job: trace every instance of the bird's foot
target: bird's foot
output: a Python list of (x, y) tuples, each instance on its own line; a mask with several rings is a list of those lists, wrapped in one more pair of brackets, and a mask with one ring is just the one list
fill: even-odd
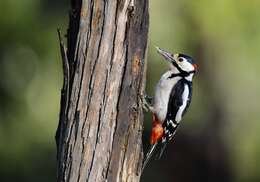
[(153, 98), (148, 96), (149, 95), (143, 94), (145, 95), (140, 95), (140, 101), (144, 110), (147, 112), (149, 112), (147, 111), (153, 112), (153, 108), (152, 104)]

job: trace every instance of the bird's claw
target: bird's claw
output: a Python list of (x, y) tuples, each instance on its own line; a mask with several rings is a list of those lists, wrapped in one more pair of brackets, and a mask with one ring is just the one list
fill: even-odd
[(143, 94), (145, 95), (141, 94), (140, 97), (139, 96), (142, 106), (142, 107), (146, 112), (151, 111), (152, 106), (151, 105), (152, 99), (154, 98), (147, 96), (149, 95)]
[(139, 97), (139, 99), (143, 109), (147, 112), (148, 112), (148, 109), (146, 105), (145, 96), (142, 94), (140, 94)]

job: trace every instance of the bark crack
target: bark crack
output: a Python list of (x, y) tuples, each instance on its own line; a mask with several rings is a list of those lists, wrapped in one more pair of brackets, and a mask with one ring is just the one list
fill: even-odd
[[(79, 166), (79, 174), (82, 174), (80, 172), (81, 171), (84, 154), (84, 149), (85, 149), (84, 145), (85, 138), (84, 136), (85, 126), (87, 122), (87, 118), (89, 109), (89, 104), (90, 106), (93, 91), (92, 88), (94, 83), (93, 82), (94, 78), (95, 80), (95, 74), (94, 74), (96, 67), (96, 66), (98, 63), (100, 52), (100, 48), (103, 34), (104, 20), (104, 15), (103, 13), (103, 18), (101, 30), (100, 37), (98, 44), (97, 55), (95, 61), (94, 59), (94, 64), (91, 71), (89, 84), (88, 87), (88, 91), (87, 103), (86, 108), (87, 106), (85, 117), (83, 121), (82, 120), (83, 124), (81, 132), (81, 136), (82, 140), (81, 144), (82, 146), (81, 157), (81, 161)], [(93, 1), (91, 9), (92, 10), (91, 15), (91, 19), (90, 26), (91, 24), (90, 31), (90, 36), (88, 37), (91, 37), (92, 24), (94, 9), (95, 4)], [(99, 114), (97, 134), (99, 132), (100, 122), (101, 109), (100, 107)], [(96, 143), (95, 145), (93, 155), (93, 157), (94, 159)], [(92, 166), (92, 163), (90, 166), (90, 170), (88, 175), (90, 174)], [(79, 175), (77, 181), (79, 181), (81, 176)], [(89, 132), (89, 128), (87, 134), (88, 133), (87, 137), (88, 139)], [(86, 66), (82, 67), (85, 68), (85, 67)], [(94, 161), (93, 159), (92, 162)], [(84, 74), (84, 71), (83, 72)], [(88, 177), (87, 178), (88, 180)]]

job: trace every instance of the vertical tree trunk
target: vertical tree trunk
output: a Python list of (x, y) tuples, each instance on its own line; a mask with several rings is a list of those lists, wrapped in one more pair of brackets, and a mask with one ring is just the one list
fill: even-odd
[(141, 172), (142, 152), (142, 122), (143, 118), (141, 108), (138, 97), (142, 92), (144, 88), (145, 78), (145, 56), (147, 44), (148, 28), (148, 0), (71, 0), (71, 7), (69, 27), (67, 37), (68, 50), (66, 49), (61, 39), (61, 51), (63, 63), (64, 77), (64, 83), (62, 91), (61, 100), (60, 120), (56, 135), (58, 168), (58, 181), (83, 182), (105, 181), (112, 182), (139, 181)]

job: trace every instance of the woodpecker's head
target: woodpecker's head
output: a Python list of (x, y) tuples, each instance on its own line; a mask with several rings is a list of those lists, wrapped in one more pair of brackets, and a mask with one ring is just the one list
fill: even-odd
[(170, 65), (171, 69), (176, 70), (177, 68), (178, 72), (185, 72), (189, 73), (194, 72), (197, 70), (197, 66), (194, 62), (193, 58), (189, 56), (182, 54), (174, 54), (167, 52), (162, 49), (158, 47), (156, 47), (158, 52), (168, 61), (170, 62)]

